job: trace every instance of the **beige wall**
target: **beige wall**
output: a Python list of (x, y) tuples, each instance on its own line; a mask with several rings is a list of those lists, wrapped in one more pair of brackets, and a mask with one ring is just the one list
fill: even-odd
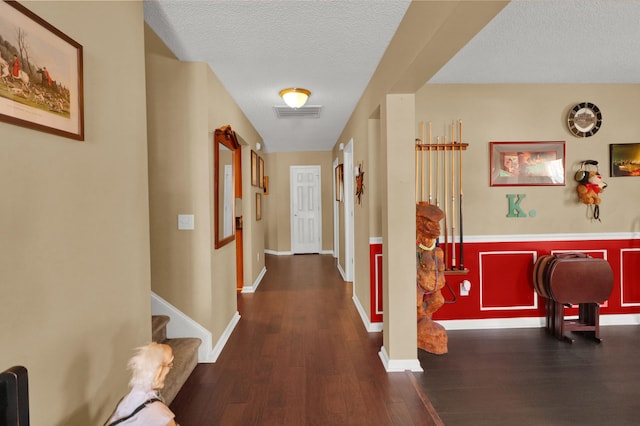
[[(633, 117), (640, 108), (640, 85), (427, 85), (418, 91), (416, 97), (416, 130), (420, 121), (432, 121), (435, 135), (454, 120), (463, 119), (463, 142), (470, 144), (463, 155), (464, 191), (464, 235), (490, 235), (635, 232), (640, 231), (639, 201), (629, 194), (637, 193), (637, 184), (633, 178), (609, 177), (609, 144), (637, 142), (640, 131), (640, 122)], [(522, 187), (489, 187), (489, 141), (566, 141), (566, 186)], [(609, 185), (601, 196), (600, 222), (592, 222), (586, 218), (587, 208), (577, 200), (574, 176), (580, 162), (588, 159), (598, 160), (603, 178)], [(587, 138), (576, 138), (569, 133), (566, 122), (568, 111), (576, 104), (585, 101), (594, 102), (603, 113), (603, 125), (594, 136)], [(508, 206), (506, 194), (526, 194), (520, 206), (526, 211), (535, 210), (535, 217), (507, 218)]]
[[(482, 86), (424, 85), (429, 78), (508, 2), (413, 2), (333, 151), (339, 157), (338, 144), (354, 139), (354, 152), (363, 152), (362, 144), (369, 144), (369, 158), (375, 168), (374, 146), (378, 138), (382, 146), (379, 173), (365, 177), (365, 185), (370, 188), (387, 185), (402, 168), (414, 168), (414, 151), (404, 151), (404, 143), (411, 145), (419, 133), (419, 121), (433, 121), (435, 136), (453, 120), (464, 119), (464, 142), (471, 144), (464, 155), (464, 186), (465, 235), (608, 232), (637, 232), (640, 226), (635, 199), (627, 195), (634, 192), (632, 179), (608, 177), (608, 143), (636, 142), (639, 126), (631, 115), (638, 109), (638, 85), (486, 85)], [(563, 187), (489, 188), (488, 141), (567, 140), (567, 185)], [(393, 361), (415, 357), (415, 333), (402, 313), (414, 309), (406, 298), (396, 297), (397, 286), (404, 273), (397, 265), (386, 263), (385, 279), (392, 277), (391, 282), (384, 282), (385, 306), (384, 345)], [(586, 206), (577, 203), (572, 176), (581, 160), (597, 159), (609, 185), (602, 197), (601, 222), (590, 222), (586, 217)], [(384, 200), (389, 194), (383, 194), (379, 213), (375, 197), (370, 200), (369, 209), (359, 213), (369, 217), (368, 235), (356, 226), (356, 241), (378, 236), (380, 229), (383, 237), (385, 257), (389, 257), (390, 236), (404, 233), (412, 224), (389, 221), (395, 204)], [(604, 127), (593, 137), (581, 140), (572, 137), (566, 129), (566, 114), (572, 105), (586, 100), (596, 103), (604, 113)], [(411, 133), (403, 140), (383, 140), (392, 136), (395, 123), (389, 122), (388, 94), (415, 94), (416, 101)], [(367, 312), (369, 308), (369, 252), (356, 242), (354, 292)], [(535, 217), (513, 219), (506, 217), (508, 205), (506, 197), (510, 193), (526, 193), (523, 206), (537, 212)], [(404, 186), (392, 186), (387, 190), (414, 195), (415, 183), (409, 182)], [(405, 277), (407, 286), (415, 286), (413, 277)], [(464, 21), (465, 26), (451, 24)], [(412, 239), (407, 239), (406, 244), (412, 246)], [(379, 127), (374, 121), (380, 115)], [(395, 160), (387, 158), (393, 152)], [(356, 208), (356, 223), (360, 219)]]
[(368, 180), (369, 186), (367, 190), (369, 201), (369, 207), (368, 211), (369, 221), (369, 236), (376, 238), (382, 236), (382, 221), (381, 216), (382, 210), (381, 199), (381, 189), (385, 183), (381, 180), (382, 162), (384, 157), (381, 146), (380, 137), (380, 118), (377, 116), (368, 120), (368, 140), (367, 144), (368, 152), (369, 175), (370, 179)]
[[(243, 146), (243, 193), (245, 268), (245, 283), (251, 283), (262, 269), (264, 262), (255, 261), (255, 252), (262, 253), (263, 230), (254, 221), (255, 201), (252, 195), (256, 190), (248, 185), (250, 158), (246, 141), (258, 141), (258, 134), (205, 63), (179, 62), (149, 27), (145, 26), (147, 71), (149, 146), (149, 173), (151, 224), (151, 262), (152, 290), (211, 332), (214, 347), (237, 311), (235, 242), (214, 250), (213, 212), (213, 133), (216, 128), (229, 124), (236, 131)], [(192, 231), (178, 231), (177, 226), (177, 214), (194, 214), (196, 228)]]
[(0, 214), (0, 333), (1, 338), (0, 369), (22, 364), (28, 368), (31, 425), (101, 425), (125, 391), (128, 378), (125, 366), (133, 348), (150, 339), (150, 289), (144, 44), (142, 2), (28, 2), (23, 5), (82, 45), (84, 50), (84, 86), (85, 142), (80, 142), (0, 122), (0, 192), (3, 196)]
[[(415, 277), (415, 237), (416, 233), (415, 218), (414, 173), (412, 167), (407, 167), (406, 159), (414, 154), (414, 144), (402, 142), (415, 139), (411, 126), (415, 112), (415, 99), (413, 94), (395, 95), (388, 95), (381, 109), (381, 121), (385, 123), (381, 131), (382, 167), (386, 172), (382, 200), (382, 233), (384, 242), (383, 269), (384, 348), (390, 359), (401, 360), (417, 358), (417, 327), (415, 305), (416, 296)], [(391, 309), (398, 306), (405, 306), (405, 309)], [(406, 335), (414, 337), (407, 340)]]
[[(371, 152), (371, 148), (364, 145), (373, 144), (379, 138), (383, 156), (389, 151), (394, 149), (393, 144), (408, 144), (413, 147), (415, 129), (405, 141), (394, 138), (383, 143), (387, 126), (394, 128), (393, 123), (385, 123), (381, 109), (385, 106), (388, 94), (413, 94), (509, 2), (505, 1), (450, 1), (434, 2), (412, 1), (399, 27), (333, 150), (333, 156), (339, 156), (338, 144), (354, 139), (354, 161), (359, 152)], [(370, 233), (382, 231), (384, 253), (389, 252), (387, 233), (404, 233), (404, 226), (415, 226), (415, 221), (394, 223), (392, 229), (386, 229), (379, 223), (384, 223), (384, 210), (397, 208), (391, 203), (380, 203), (381, 212), (370, 210), (378, 208), (378, 199), (369, 200), (365, 189), (364, 203), (370, 208), (355, 209), (355, 223), (363, 222), (368, 224), (365, 228), (355, 227), (355, 249), (354, 292), (369, 317), (369, 238), (382, 236)], [(406, 311), (415, 311), (415, 300), (399, 297), (395, 303), (386, 299), (384, 307), (385, 328), (384, 345), (392, 360), (415, 360), (417, 356), (415, 326), (407, 323)], [(365, 176), (365, 186), (374, 191), (386, 184), (388, 174), (396, 172), (395, 168), (412, 170), (414, 166), (413, 150), (404, 157), (396, 157), (391, 163), (382, 158), (378, 159), (381, 169), (377, 170), (379, 178), (372, 175)], [(403, 262), (399, 262), (384, 274), (394, 277), (395, 285), (415, 289), (415, 277), (399, 283), (400, 277), (406, 276), (405, 271), (395, 269)], [(414, 253), (414, 237), (406, 240), (401, 252)], [(372, 121), (380, 117), (380, 136), (371, 133), (376, 126)], [(407, 188), (414, 199), (414, 186)], [(369, 154), (367, 158), (375, 160), (375, 155)], [(398, 187), (392, 187), (393, 191), (403, 191)], [(397, 290), (386, 288), (384, 293)], [(410, 117), (411, 124), (416, 121), (415, 117)]]
[[(258, 284), (257, 280), (259, 276), (265, 269), (265, 261), (264, 257), (266, 234), (266, 228), (269, 223), (265, 218), (266, 211), (265, 206), (267, 198), (263, 193), (263, 189), (256, 186), (251, 186), (251, 147), (247, 146), (243, 146), (242, 152), (243, 172), (243, 228), (244, 250), (244, 286), (251, 286)], [(257, 221), (256, 214), (257, 204), (256, 196), (259, 192), (261, 196), (262, 219)], [(268, 171), (268, 161), (264, 160), (265, 168)]]
[[(213, 200), (210, 182), (210, 169), (213, 163), (211, 136), (208, 132), (206, 91), (201, 89), (207, 82), (207, 65), (200, 63), (181, 63), (165, 50), (162, 41), (145, 25), (147, 75), (150, 214), (152, 290), (206, 328), (212, 327), (211, 315), (212, 285), (210, 254), (213, 246), (212, 210)], [(195, 231), (177, 231), (177, 214), (194, 214)]]
[(322, 225), (322, 251), (333, 251), (333, 169), (331, 152), (287, 152), (265, 154), (265, 175), (269, 176), (269, 195), (263, 196), (263, 221), (265, 225), (265, 249), (277, 252), (287, 253), (291, 251), (290, 201), (290, 166), (318, 165), (321, 169)]

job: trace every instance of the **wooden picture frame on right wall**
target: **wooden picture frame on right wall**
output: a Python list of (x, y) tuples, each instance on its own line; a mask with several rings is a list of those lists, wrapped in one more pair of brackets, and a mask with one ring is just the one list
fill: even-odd
[(0, 52), (0, 99), (0, 121), (84, 142), (83, 47), (61, 31), (16, 1), (0, 1), (0, 38), (4, 47)]
[(256, 193), (256, 221), (262, 220), (261, 219), (262, 214), (261, 197), (262, 193)]
[(490, 158), (490, 186), (565, 186), (565, 141), (543, 141), (541, 142), (489, 142)]
[(640, 176), (640, 143), (625, 143), (623, 144), (610, 144), (610, 177), (617, 177)]
[(251, 185), (254, 186), (258, 186), (258, 157), (256, 152), (252, 150), (251, 151)]
[(259, 168), (258, 179), (258, 187), (264, 189), (264, 161), (262, 157), (259, 157), (259, 165), (258, 170)]

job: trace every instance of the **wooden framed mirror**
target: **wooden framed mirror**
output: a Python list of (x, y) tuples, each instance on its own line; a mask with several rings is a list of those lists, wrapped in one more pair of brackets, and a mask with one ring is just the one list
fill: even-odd
[(214, 153), (214, 222), (215, 248), (218, 249), (235, 240), (235, 200), (236, 196), (235, 191), (236, 186), (235, 181), (236, 172), (235, 169), (235, 160), (236, 152), (239, 148), (239, 144), (235, 133), (228, 125), (215, 130), (213, 143)]

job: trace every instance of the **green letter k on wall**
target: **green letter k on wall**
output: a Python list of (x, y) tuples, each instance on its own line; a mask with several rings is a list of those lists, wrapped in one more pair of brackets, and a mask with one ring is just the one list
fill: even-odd
[(527, 213), (519, 205), (526, 196), (525, 194), (507, 194), (506, 196), (509, 202), (508, 211), (506, 217), (527, 217)]

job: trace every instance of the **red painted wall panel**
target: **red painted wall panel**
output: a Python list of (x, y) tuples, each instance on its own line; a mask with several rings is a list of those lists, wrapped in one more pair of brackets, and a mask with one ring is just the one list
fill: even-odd
[[(614, 275), (614, 288), (608, 301), (602, 305), (601, 315), (640, 313), (640, 239), (622, 239), (616, 240), (523, 241), (491, 242), (465, 242), (464, 247), (465, 268), (469, 270), (468, 275), (448, 275), (447, 280), (448, 286), (457, 297), (457, 302), (446, 304), (433, 315), (435, 320), (487, 319), (496, 318), (544, 317), (544, 301), (531, 290), (533, 266), (538, 257), (559, 252), (574, 251), (585, 252), (594, 257), (606, 259), (612, 267)], [(472, 286), (469, 296), (463, 297), (459, 295), (460, 282), (465, 279), (469, 280)], [(446, 299), (451, 300), (448, 287), (443, 292)], [(621, 277), (625, 278), (621, 286)], [(575, 310), (570, 309), (568, 315)]]
[(514, 309), (535, 308), (536, 301), (531, 279), (533, 272), (533, 265), (535, 261), (535, 252), (529, 251), (480, 253), (480, 282), (481, 310)]
[(370, 323), (378, 323), (383, 321), (383, 310), (382, 287), (382, 244), (370, 243)]
[(621, 252), (621, 260), (620, 275), (622, 292), (621, 293), (622, 299), (621, 304), (631, 306), (640, 305), (640, 249), (626, 249)]

